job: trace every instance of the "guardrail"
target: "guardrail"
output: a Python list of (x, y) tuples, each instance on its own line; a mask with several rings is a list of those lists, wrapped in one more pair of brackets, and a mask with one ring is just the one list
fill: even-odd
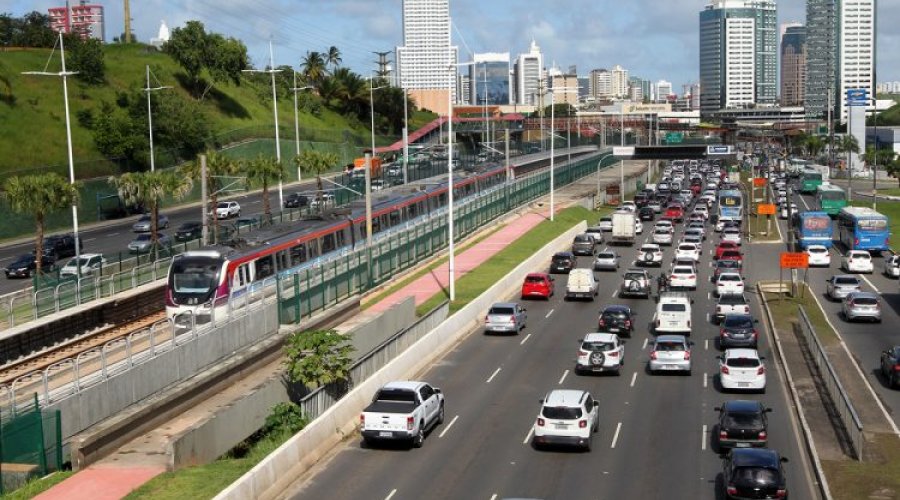
[(835, 405), (842, 423), (851, 439), (854, 454), (856, 459), (861, 461), (863, 455), (864, 431), (863, 426), (858, 415), (830, 361), (825, 349), (820, 342), (803, 306), (798, 306), (801, 320), (799, 323), (801, 331), (813, 356), (814, 361), (821, 374), (828, 392)]

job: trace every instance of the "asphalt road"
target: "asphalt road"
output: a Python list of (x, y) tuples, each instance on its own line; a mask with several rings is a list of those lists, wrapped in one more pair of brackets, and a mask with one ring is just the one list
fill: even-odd
[[(830, 251), (831, 257), (831, 266), (827, 268), (812, 268), (808, 270), (807, 281), (824, 309), (829, 320), (839, 333), (851, 352), (858, 362), (870, 383), (896, 422), (896, 415), (900, 415), (900, 391), (888, 388), (879, 370), (880, 352), (896, 345), (900, 345), (900, 293), (898, 281), (883, 275), (883, 258), (876, 255), (873, 260), (875, 272), (869, 275), (858, 275), (863, 283), (862, 290), (880, 293), (882, 300), (882, 324), (875, 324), (864, 322), (847, 322), (840, 317), (841, 303), (830, 301), (825, 294), (827, 279), (836, 274), (848, 274), (840, 269), (841, 249), (833, 246)], [(814, 196), (798, 196), (797, 205), (800, 210), (809, 210), (815, 207)], [(778, 221), (783, 234), (787, 235), (787, 221)]]
[[(608, 498), (649, 499), (719, 499), (721, 462), (712, 440), (717, 415), (713, 408), (726, 400), (744, 398), (761, 400), (774, 409), (769, 421), (770, 445), (792, 461), (786, 465), (792, 499), (817, 498), (797, 427), (793, 420), (783, 378), (769, 345), (769, 335), (762, 320), (760, 352), (766, 357), (768, 391), (764, 394), (726, 395), (718, 389), (715, 338), (719, 330), (707, 320), (713, 309), (710, 252), (718, 236), (711, 232), (705, 244), (693, 310), (693, 374), (689, 376), (649, 375), (645, 368), (648, 358), (649, 324), (656, 306), (654, 300), (615, 297), (621, 278), (619, 273), (598, 273), (602, 288), (595, 302), (565, 302), (561, 292), (549, 301), (528, 301), (528, 327), (518, 336), (485, 336), (476, 331), (420, 377), (444, 390), (448, 412), (445, 423), (431, 432), (421, 450), (397, 446), (374, 449), (364, 448), (358, 436), (335, 449), (331, 455), (285, 490), (282, 497), (298, 499), (397, 499), (448, 498), (487, 499), (515, 497), (557, 499)], [(554, 388), (588, 389), (600, 403), (601, 424), (591, 453), (572, 451), (537, 451), (529, 445), (530, 432), (539, 408), (539, 399)], [(585, 332), (595, 331), (598, 312), (603, 306), (615, 303), (628, 304), (637, 312), (638, 328), (626, 344), (625, 363), (621, 375), (579, 376), (572, 374), (578, 343)], [(755, 258), (756, 245), (746, 248), (748, 284), (758, 280), (756, 269), (770, 263)], [(636, 252), (634, 248), (618, 247), (619, 252), (630, 260)], [(754, 316), (761, 317), (756, 295), (750, 295)], [(564, 290), (566, 276), (557, 276), (557, 291)], [(590, 267), (589, 257), (579, 257), (579, 267)], [(664, 262), (670, 262), (674, 250), (667, 248)]]

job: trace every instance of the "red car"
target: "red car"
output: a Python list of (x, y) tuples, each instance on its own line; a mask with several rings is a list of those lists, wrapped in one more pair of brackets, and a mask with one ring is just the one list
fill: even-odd
[(677, 222), (683, 222), (684, 216), (684, 211), (682, 206), (677, 204), (672, 204), (667, 207), (663, 217)]
[(543, 298), (548, 300), (554, 294), (554, 280), (549, 274), (543, 273), (532, 273), (527, 275), (522, 286), (521, 297), (523, 299), (538, 297)]
[(721, 241), (716, 248), (714, 258), (719, 260), (722, 256), (723, 252), (730, 250), (740, 251), (740, 247), (737, 243), (730, 241)]
[(742, 262), (743, 260), (743, 254), (738, 250), (732, 250), (728, 249), (723, 251), (720, 256), (718, 260), (734, 260)]

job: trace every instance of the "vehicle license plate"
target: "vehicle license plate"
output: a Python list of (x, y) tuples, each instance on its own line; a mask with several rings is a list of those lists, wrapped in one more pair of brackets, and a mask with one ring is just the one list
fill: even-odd
[(675, 365), (664, 365), (664, 369), (669, 370), (673, 370), (677, 369), (677, 366)]
[(750, 443), (742, 443), (740, 442), (735, 444), (735, 446), (739, 448), (746, 448), (750, 447)]
[(392, 432), (388, 431), (383, 431), (379, 432), (379, 437), (383, 437), (387, 438), (392, 437)]
[(555, 429), (563, 430), (567, 428), (567, 425), (565, 424), (555, 424)]
[(678, 325), (678, 322), (676, 321), (670, 321), (668, 322), (669, 326), (674, 327)]
[(739, 382), (738, 385), (738, 387), (744, 387), (742, 388), (750, 387), (750, 383), (746, 382)]

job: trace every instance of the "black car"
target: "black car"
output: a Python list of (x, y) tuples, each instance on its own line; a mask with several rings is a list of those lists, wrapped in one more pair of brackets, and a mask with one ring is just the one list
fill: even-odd
[(634, 330), (634, 315), (630, 307), (622, 305), (611, 305), (604, 308), (599, 315), (598, 326), (598, 332), (609, 333), (615, 333), (629, 338)]
[(649, 201), (649, 198), (647, 194), (643, 192), (635, 194), (633, 200), (636, 206), (639, 208), (645, 207)]
[(652, 207), (643, 206), (645, 207), (640, 208), (638, 212), (638, 216), (641, 221), (653, 221), (655, 218), (655, 213)]
[(768, 438), (767, 429), (767, 415), (771, 410), (758, 401), (748, 400), (731, 400), (714, 410), (719, 412), (719, 420), (717, 426), (717, 443), (720, 449), (729, 448), (762, 447), (766, 446)]
[(190, 221), (182, 224), (175, 232), (175, 240), (183, 242), (201, 238), (202, 232), (202, 222)]
[[(75, 237), (71, 234), (59, 234), (57, 235), (52, 235), (44, 239), (43, 246), (43, 253), (45, 257), (52, 257), (55, 262), (63, 258), (76, 256), (75, 245)], [(79, 239), (79, 249), (83, 251), (83, 240)]]
[(575, 268), (577, 261), (575, 255), (571, 252), (559, 252), (553, 255), (550, 266), (550, 273), (555, 274), (568, 274), (571, 270)]
[(882, 374), (890, 388), (895, 388), (900, 382), (900, 346), (895, 346), (890, 349), (883, 351), (881, 355), (880, 367)]
[(594, 253), (596, 239), (594, 237), (588, 234), (581, 234), (575, 236), (572, 246), (572, 253), (575, 255), (581, 255), (592, 256)]
[(788, 462), (787, 458), (781, 457), (776, 450), (764, 448), (735, 448), (728, 454), (723, 456), (723, 483), (725, 491), (725, 497), (729, 499), (788, 499), (788, 493), (783, 463)]
[(742, 261), (730, 259), (726, 259), (724, 260), (716, 260), (714, 264), (714, 271), (711, 277), (711, 281), (715, 282), (720, 274), (724, 272), (733, 272), (742, 273)]
[(725, 316), (720, 325), (719, 347), (723, 349), (734, 348), (757, 348), (758, 342), (758, 333), (755, 327), (756, 321), (750, 314), (730, 314)]
[[(29, 278), (33, 276), (37, 268), (37, 260), (34, 254), (25, 254), (19, 256), (5, 268), (5, 274), (7, 278)], [(49, 255), (44, 255), (41, 261), (43, 272), (53, 271), (55, 268), (55, 259)]]
[(305, 195), (298, 193), (292, 193), (284, 199), (284, 208), (300, 208), (304, 207), (309, 206), (309, 197)]

